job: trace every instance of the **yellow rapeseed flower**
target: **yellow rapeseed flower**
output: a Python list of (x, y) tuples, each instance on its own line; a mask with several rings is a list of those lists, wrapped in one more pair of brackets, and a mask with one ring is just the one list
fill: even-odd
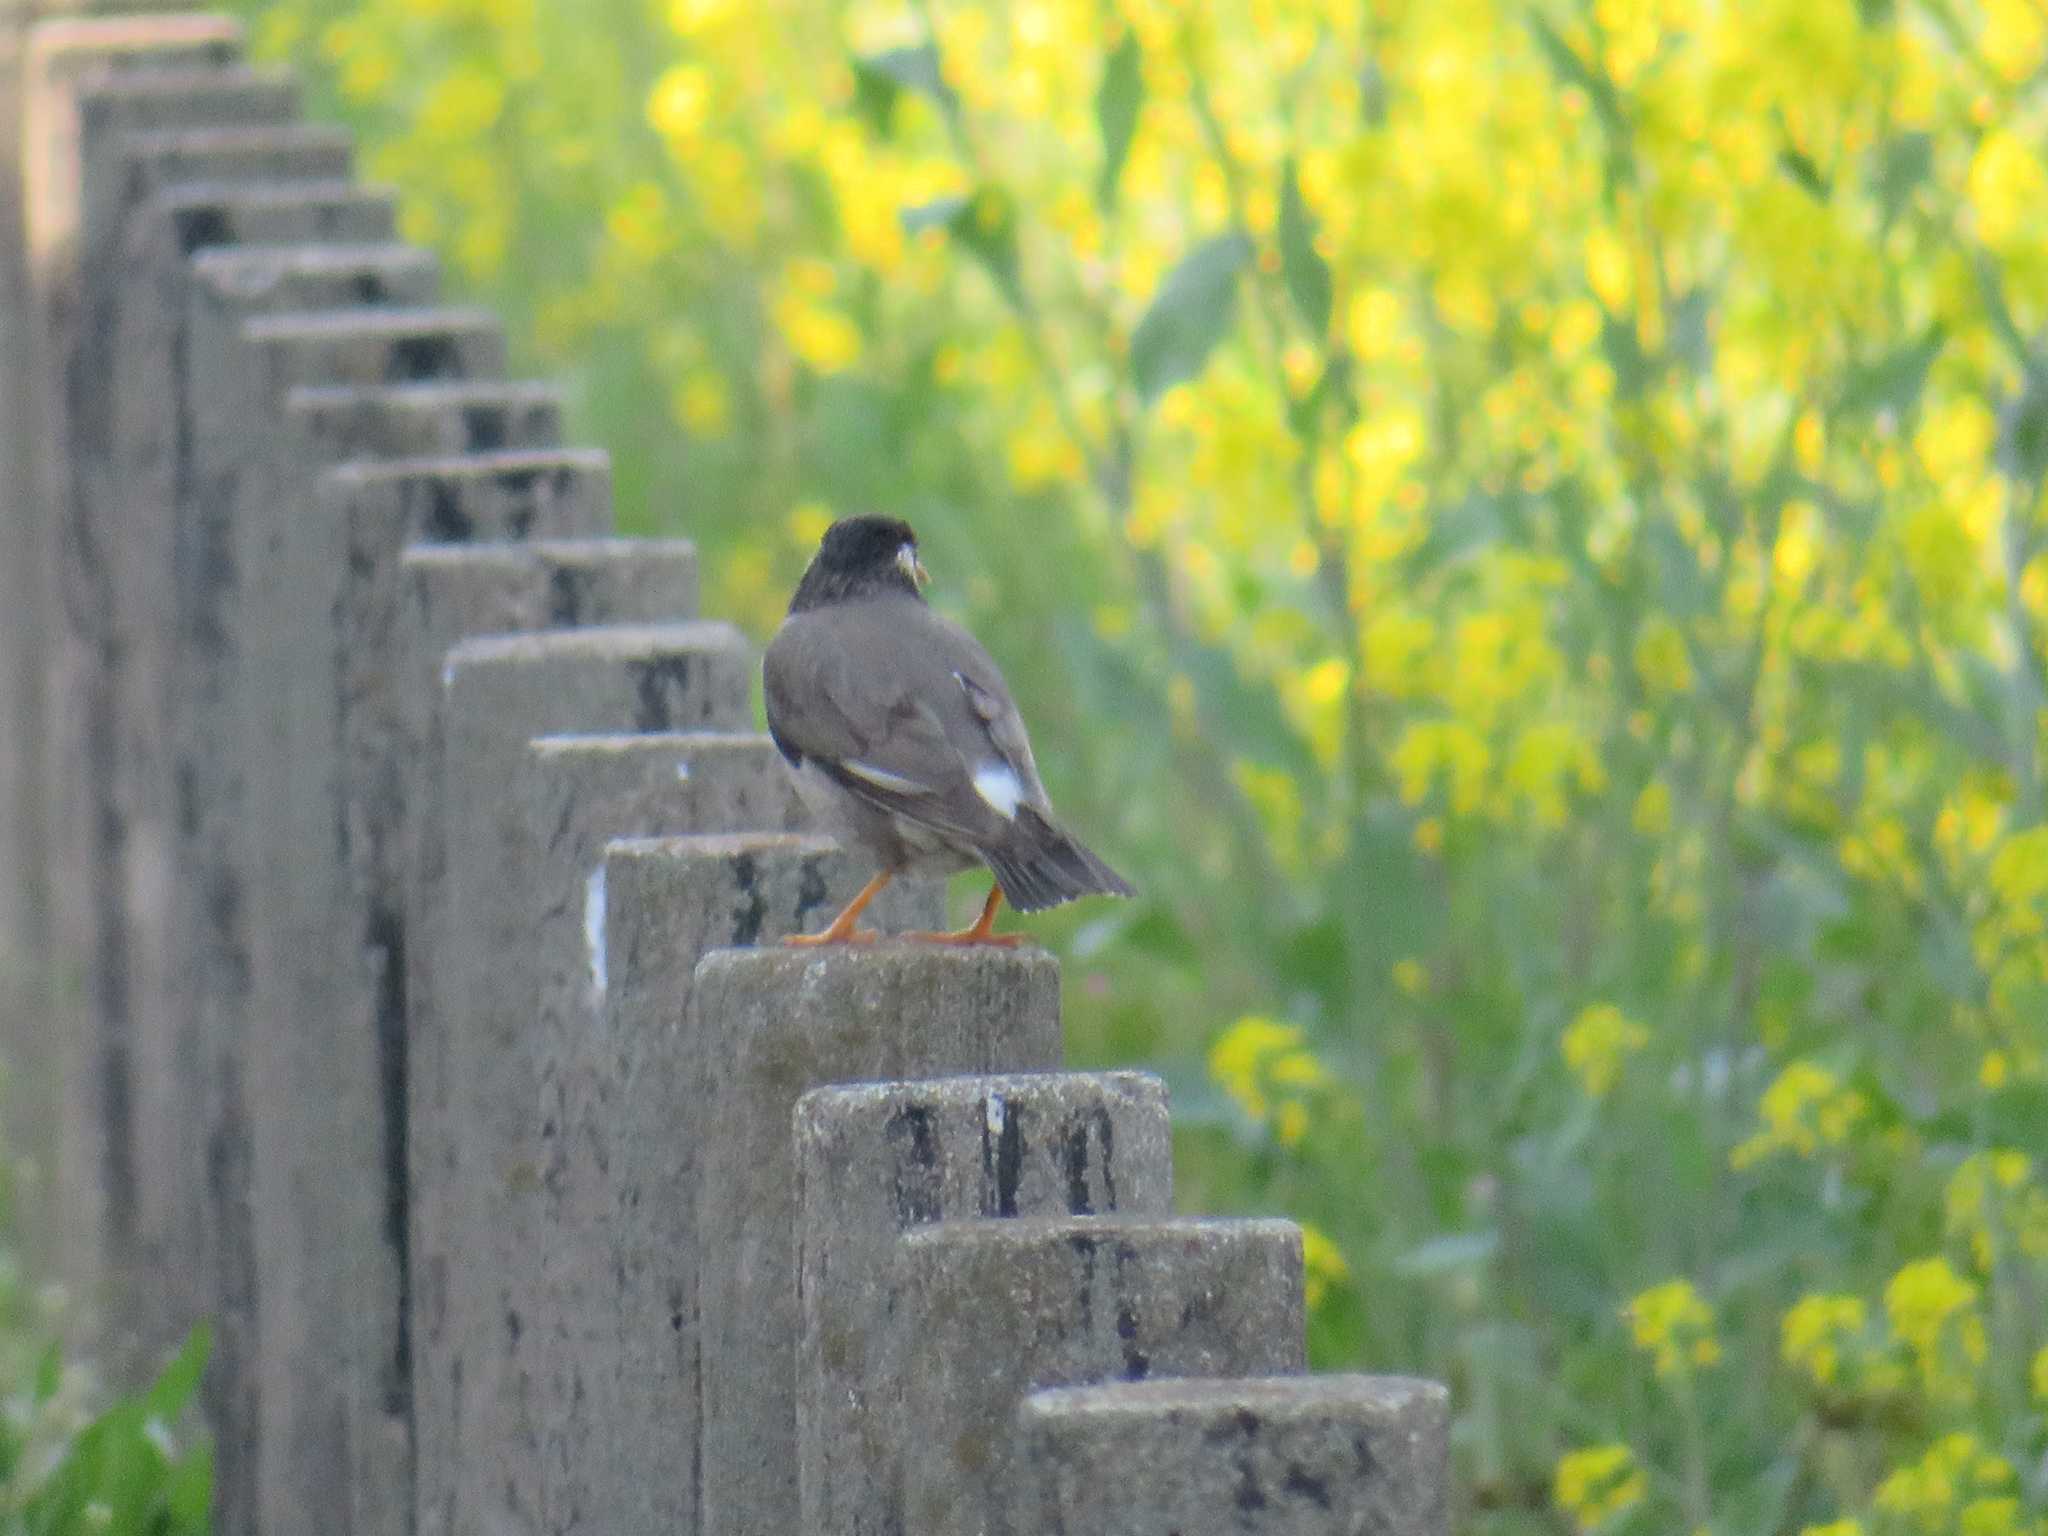
[(1307, 1221), (1298, 1223), (1301, 1229), (1305, 1278), (1305, 1299), (1310, 1308), (1318, 1307), (1335, 1290), (1350, 1283), (1351, 1270), (1342, 1252), (1323, 1230)]
[(1844, 1088), (1832, 1071), (1804, 1057), (1788, 1064), (1764, 1092), (1759, 1105), (1762, 1129), (1734, 1149), (1730, 1163), (1743, 1169), (1782, 1150), (1810, 1158), (1823, 1148), (1842, 1144), (1867, 1111), (1867, 1102), (1859, 1092)]
[(1249, 1119), (1263, 1126), (1270, 1125), (1282, 1145), (1296, 1145), (1304, 1138), (1310, 1124), (1305, 1096), (1324, 1087), (1328, 1073), (1307, 1045), (1304, 1030), (1260, 1015), (1242, 1018), (1215, 1041), (1208, 1055), (1209, 1076), (1230, 1095)]
[(1554, 1471), (1553, 1501), (1581, 1532), (1589, 1533), (1638, 1504), (1647, 1492), (1647, 1481), (1628, 1446), (1617, 1442), (1575, 1449), (1559, 1458)]
[(1941, 1436), (1918, 1461), (1896, 1468), (1881, 1482), (1872, 1499), (1877, 1510), (1900, 1516), (1914, 1528), (1930, 1532), (1967, 1529), (1969, 1536), (2017, 1536), (2018, 1526), (1997, 1523), (2005, 1516), (1986, 1505), (2006, 1501), (2001, 1491), (2014, 1481), (2013, 1467), (2002, 1457), (1987, 1450), (1974, 1433), (1960, 1431)]
[(1803, 1297), (1789, 1309), (1782, 1320), (1780, 1352), (1783, 1361), (1823, 1386), (1834, 1386), (1839, 1376), (1845, 1347), (1862, 1336), (1867, 1323), (1867, 1309), (1863, 1300), (1855, 1295), (1816, 1293)]
[(1636, 1346), (1652, 1356), (1656, 1374), (1666, 1378), (1688, 1374), (1693, 1367), (1713, 1365), (1721, 1358), (1721, 1348), (1714, 1334), (1715, 1312), (1688, 1279), (1676, 1278), (1640, 1292), (1623, 1308)]
[(1593, 1099), (1603, 1098), (1618, 1082), (1627, 1058), (1646, 1046), (1651, 1036), (1645, 1027), (1628, 1018), (1613, 1004), (1601, 1003), (1584, 1007), (1560, 1036), (1560, 1050), (1569, 1069), (1576, 1075), (1584, 1092)]
[(1968, 1393), (1970, 1376), (1986, 1358), (1987, 1344), (1984, 1322), (1975, 1309), (1980, 1287), (1957, 1274), (1945, 1257), (1935, 1256), (1902, 1266), (1887, 1285), (1883, 1302), (1893, 1334), (1906, 1345), (1918, 1367), (1923, 1386), (1934, 1396), (1951, 1398)]

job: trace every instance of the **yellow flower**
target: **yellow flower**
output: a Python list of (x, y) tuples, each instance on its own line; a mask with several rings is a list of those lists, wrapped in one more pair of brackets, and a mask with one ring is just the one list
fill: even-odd
[(1833, 1072), (1807, 1058), (1789, 1063), (1766, 1090), (1759, 1105), (1763, 1128), (1732, 1151), (1731, 1164), (1739, 1170), (1784, 1149), (1809, 1158), (1824, 1147), (1842, 1144), (1867, 1110), (1867, 1102), (1858, 1091), (1843, 1088)]
[(2011, 1502), (1998, 1491), (2014, 1481), (2013, 1467), (2001, 1457), (1987, 1450), (1974, 1434), (1965, 1431), (1948, 1434), (1935, 1442), (1918, 1461), (1895, 1469), (1878, 1486), (1873, 1501), (1878, 1510), (1900, 1516), (1918, 1528), (1932, 1532), (1948, 1530), (1954, 1517), (1965, 1536), (2015, 1536), (2020, 1528), (2008, 1522), (2018, 1510), (2003, 1511), (1994, 1506)]
[(1282, 1145), (1297, 1145), (1306, 1135), (1310, 1122), (1305, 1098), (1327, 1084), (1327, 1072), (1309, 1048), (1302, 1028), (1253, 1015), (1239, 1020), (1212, 1045), (1208, 1058), (1209, 1076), (1228, 1092), (1248, 1118), (1261, 1125), (1271, 1125)]
[(1555, 1466), (1552, 1500), (1581, 1532), (1591, 1532), (1639, 1503), (1647, 1490), (1647, 1481), (1627, 1446), (1618, 1442), (1581, 1448), (1564, 1454)]
[(1802, 1298), (1787, 1311), (1781, 1324), (1781, 1357), (1787, 1365), (1802, 1371), (1820, 1386), (1832, 1386), (1838, 1378), (1844, 1346), (1864, 1333), (1868, 1312), (1862, 1299), (1848, 1294), (1814, 1294)]
[(1635, 1296), (1623, 1310), (1637, 1347), (1653, 1356), (1655, 1373), (1664, 1378), (1687, 1374), (1693, 1366), (1709, 1366), (1720, 1360), (1720, 1345), (1714, 1335), (1714, 1311), (1689, 1280), (1677, 1278), (1650, 1288)]
[(1305, 1275), (1305, 1296), (1309, 1308), (1318, 1307), (1336, 1289), (1350, 1283), (1351, 1270), (1341, 1250), (1320, 1228), (1304, 1221), (1299, 1223), (1301, 1229)]
[(1883, 1302), (1893, 1333), (1907, 1346), (1918, 1366), (1923, 1386), (1933, 1396), (1950, 1398), (1968, 1394), (1972, 1373), (1983, 1364), (1988, 1349), (1984, 1324), (1975, 1309), (1980, 1287), (1957, 1274), (1944, 1257), (1937, 1256), (1904, 1265), (1887, 1285)]
[(1584, 1092), (1593, 1099), (1603, 1098), (1618, 1081), (1626, 1059), (1647, 1045), (1650, 1037), (1647, 1029), (1623, 1015), (1615, 1005), (1603, 1003), (1584, 1007), (1560, 1037), (1560, 1050), (1568, 1067), (1578, 1078)]
[(2007, 1148), (1977, 1153), (1964, 1160), (1950, 1178), (1944, 1190), (1944, 1230), (1951, 1236), (1967, 1237), (1979, 1269), (1992, 1270), (2007, 1240), (2016, 1239), (2021, 1250), (2032, 1256), (2048, 1255), (2048, 1193), (2031, 1183), (2032, 1160), (2022, 1151)]

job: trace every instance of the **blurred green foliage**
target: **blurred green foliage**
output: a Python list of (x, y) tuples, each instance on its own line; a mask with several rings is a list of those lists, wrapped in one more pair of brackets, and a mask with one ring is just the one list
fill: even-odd
[(147, 1388), (111, 1401), (89, 1365), (67, 1359), (60, 1339), (64, 1298), (60, 1288), (33, 1284), (17, 1257), (11, 1166), (0, 1160), (0, 1536), (204, 1536), (210, 1528), (212, 1457), (204, 1438), (192, 1433), (193, 1401), (208, 1354), (210, 1334), (201, 1326)]
[(574, 382), (585, 432), (615, 451), (626, 527), (696, 536), (714, 609), (763, 634), (829, 518), (879, 508), (917, 523), (940, 600), (984, 636), (1016, 686), (1057, 802), (1148, 894), (1033, 924), (1066, 958), (1075, 1056), (1162, 1065), (1176, 1086), (1182, 1203), (1195, 1210), (1279, 1208), (1308, 1221), (1318, 1362), (1431, 1372), (1453, 1383), (1465, 1530), (2035, 1533), (2048, 1509), (2048, 826), (2042, 817), (2048, 602), (2048, 13), (2038, 0), (441, 0), (247, 0), (261, 49), (309, 67), (463, 287), (506, 313), (529, 365)]

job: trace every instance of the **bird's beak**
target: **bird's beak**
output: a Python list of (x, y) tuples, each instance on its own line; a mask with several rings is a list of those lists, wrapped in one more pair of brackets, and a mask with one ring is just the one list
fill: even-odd
[(914, 546), (906, 543), (899, 550), (896, 564), (920, 591), (929, 581), (929, 574), (918, 557)]

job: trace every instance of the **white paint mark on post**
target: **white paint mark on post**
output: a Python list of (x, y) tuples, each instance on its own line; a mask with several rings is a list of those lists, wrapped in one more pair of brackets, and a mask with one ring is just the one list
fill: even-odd
[(601, 1000), (607, 989), (606, 919), (606, 866), (600, 862), (586, 882), (585, 927), (592, 991)]
[(691, 776), (691, 766), (687, 759), (678, 762), (676, 772), (677, 779), (682, 782), (688, 782)]
[(988, 1133), (991, 1138), (1000, 1138), (1003, 1132), (1006, 1120), (1006, 1103), (1000, 1093), (989, 1093), (985, 1103), (985, 1114)]

